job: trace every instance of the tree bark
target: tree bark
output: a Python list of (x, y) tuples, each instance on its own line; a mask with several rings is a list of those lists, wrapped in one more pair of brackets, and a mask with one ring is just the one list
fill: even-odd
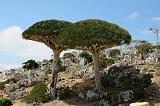
[(57, 82), (58, 74), (60, 67), (60, 62), (59, 58), (60, 52), (56, 51), (54, 53), (54, 57), (53, 61), (54, 59), (52, 66), (53, 64), (52, 75), (52, 81), (50, 85), (50, 92), (53, 99), (56, 99), (56, 86)]
[(93, 66), (95, 74), (95, 79), (96, 89), (99, 94), (101, 91), (101, 74), (99, 68), (99, 53), (93, 53), (93, 60), (94, 68)]

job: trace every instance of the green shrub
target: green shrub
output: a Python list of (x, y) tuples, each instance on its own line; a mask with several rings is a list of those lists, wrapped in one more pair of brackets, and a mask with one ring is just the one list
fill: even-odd
[(115, 61), (113, 59), (109, 58), (107, 58), (105, 54), (101, 54), (99, 58), (100, 67), (103, 67), (104, 68), (111, 65), (115, 63)]
[[(144, 93), (145, 89), (149, 87), (150, 86), (152, 81), (151, 82), (151, 78), (154, 77), (150, 74), (140, 73), (140, 70), (136, 69), (132, 68), (134, 67), (128, 66), (123, 66), (119, 67), (113, 67), (109, 70), (108, 71), (108, 72), (103, 74), (102, 77), (101, 81), (103, 86), (106, 88), (116, 88), (118, 90), (122, 90), (122, 91), (127, 90), (131, 90), (135, 93), (134, 94), (135, 99), (143, 98), (144, 97)], [(133, 71), (130, 71), (131, 70)]]
[(39, 102), (40, 104), (40, 102), (44, 103), (49, 101), (49, 95), (47, 93), (47, 89), (48, 91), (47, 85), (43, 82), (40, 83), (35, 86), (34, 87), (27, 96), (24, 97), (24, 101), (28, 103), (37, 102)]
[(0, 89), (4, 89), (5, 87), (5, 86), (4, 82), (0, 82)]
[(30, 70), (35, 69), (39, 67), (39, 64), (34, 60), (29, 60), (26, 62), (24, 62), (22, 67), (25, 69), (26, 69)]
[(74, 95), (73, 91), (68, 88), (70, 87), (60, 87), (58, 88), (57, 89), (57, 95), (61, 101), (62, 100), (63, 100), (68, 98)]
[(82, 58), (85, 58), (89, 64), (90, 63), (93, 61), (92, 57), (93, 56), (86, 52), (82, 52), (78, 55)]
[(71, 58), (75, 58), (75, 55), (71, 53), (65, 53), (63, 56), (64, 59)]
[(120, 50), (118, 49), (110, 49), (109, 52), (109, 57), (113, 58), (117, 56), (118, 55), (120, 55)]
[(7, 98), (1, 98), (0, 101), (0, 106), (9, 106), (13, 105), (11, 100)]

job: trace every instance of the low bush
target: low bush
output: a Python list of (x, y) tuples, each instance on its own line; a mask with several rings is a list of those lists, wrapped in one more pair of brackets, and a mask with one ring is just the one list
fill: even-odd
[(41, 103), (41, 102), (44, 103), (49, 101), (49, 94), (47, 94), (47, 89), (48, 91), (47, 85), (43, 82), (40, 83), (35, 86), (34, 87), (30, 92), (28, 95), (23, 98), (25, 102), (30, 103), (36, 102)]
[(0, 89), (4, 89), (5, 87), (5, 86), (4, 82), (0, 82)]
[(108, 53), (109, 57), (113, 58), (119, 55), (120, 55), (120, 50), (118, 49), (110, 49), (109, 51), (109, 55)]
[(103, 74), (102, 77), (102, 85), (106, 88), (115, 88), (122, 91), (127, 90), (131, 90), (135, 93), (134, 94), (135, 99), (143, 98), (144, 97), (144, 93), (145, 89), (146, 89), (150, 86), (152, 81), (151, 82), (151, 78), (154, 77), (150, 74), (141, 73), (140, 70), (136, 69), (132, 68), (134, 67), (128, 66), (123, 66), (119, 67), (114, 67), (108, 70), (108, 72)]
[(61, 100), (67, 99), (68, 98), (74, 95), (73, 91), (68, 88), (70, 87), (61, 87), (57, 88), (57, 97)]
[(75, 55), (71, 53), (65, 53), (63, 56), (64, 59), (71, 58), (75, 58)]
[(82, 58), (85, 58), (89, 64), (90, 63), (93, 61), (92, 56), (91, 54), (90, 56), (90, 54), (86, 52), (83, 52), (78, 55)]
[(103, 67), (104, 68), (111, 65), (115, 63), (115, 61), (111, 58), (107, 58), (105, 54), (101, 54), (99, 58), (100, 67)]
[(0, 106), (9, 106), (13, 105), (11, 100), (7, 98), (1, 98), (0, 101)]

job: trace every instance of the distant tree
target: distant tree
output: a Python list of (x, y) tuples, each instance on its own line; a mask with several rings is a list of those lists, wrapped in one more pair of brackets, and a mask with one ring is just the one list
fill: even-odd
[(153, 49), (151, 44), (149, 43), (145, 43), (141, 44), (137, 46), (135, 46), (136, 49), (138, 53), (142, 54), (143, 55), (153, 52)]
[(133, 40), (130, 42), (139, 44), (142, 43), (147, 43), (147, 41), (145, 40)]
[(100, 66), (102, 69), (107, 67), (108, 66), (109, 66), (115, 63), (115, 61), (111, 58), (107, 58), (106, 54), (101, 53), (99, 57), (99, 62)]
[(64, 53), (63, 57), (64, 59), (69, 58), (75, 58), (75, 55), (71, 53)]
[(86, 52), (82, 52), (78, 55), (82, 58), (85, 58), (89, 64), (90, 63), (93, 61), (92, 57), (93, 56)]
[(90, 19), (89, 20), (85, 20), (77, 22), (74, 25), (68, 32), (67, 34), (65, 33), (63, 33), (61, 34), (65, 36), (59, 36), (57, 39), (57, 43), (60, 45), (66, 45), (66, 46), (71, 48), (75, 47), (75, 48), (84, 50), (88, 51), (93, 54), (92, 55), (94, 67), (95, 75), (96, 91), (101, 92), (101, 74), (99, 68), (99, 58), (100, 52), (106, 48), (110, 48), (116, 46), (128, 43), (131, 41), (131, 37), (129, 33), (124, 29), (115, 24), (110, 23), (102, 20)]
[(113, 58), (119, 55), (120, 55), (120, 50), (118, 49), (110, 49), (109, 52), (109, 57)]
[(156, 35), (157, 39), (157, 45), (158, 43), (158, 37), (160, 33), (160, 29), (156, 28), (157, 27), (153, 27), (149, 29), (150, 31)]
[(71, 23), (66, 21), (54, 20), (48, 20), (44, 21), (38, 22), (33, 25), (23, 32), (23, 34), (22, 34), (24, 39), (32, 40), (35, 41), (43, 43), (50, 48), (51, 48), (54, 53), (54, 60), (52, 64), (53, 68), (52, 73), (52, 81), (50, 85), (50, 91), (53, 99), (57, 98), (56, 97), (56, 86), (58, 75), (59, 70), (60, 72), (60, 61), (59, 56), (62, 51), (66, 49), (66, 47), (62, 46), (58, 46), (55, 41), (57, 36), (59, 36), (62, 32), (65, 33), (65, 30), (73, 24)]
[(32, 60), (29, 60), (23, 63), (23, 64), (22, 68), (30, 70), (35, 69), (39, 67), (39, 65), (36, 61), (31, 59)]
[[(157, 44), (156, 44), (157, 46), (159, 42), (158, 39), (158, 37), (160, 33), (160, 29), (156, 28), (157, 27), (153, 27), (149, 29), (150, 31), (156, 35), (157, 39)], [(156, 48), (156, 53), (158, 57), (158, 46)], [(156, 62), (157, 63), (158, 63), (157, 59)]]

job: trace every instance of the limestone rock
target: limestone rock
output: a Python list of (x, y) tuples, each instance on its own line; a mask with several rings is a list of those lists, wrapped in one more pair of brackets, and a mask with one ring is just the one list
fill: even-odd
[(130, 106), (149, 106), (149, 103), (147, 102), (141, 102), (137, 103), (131, 103)]

